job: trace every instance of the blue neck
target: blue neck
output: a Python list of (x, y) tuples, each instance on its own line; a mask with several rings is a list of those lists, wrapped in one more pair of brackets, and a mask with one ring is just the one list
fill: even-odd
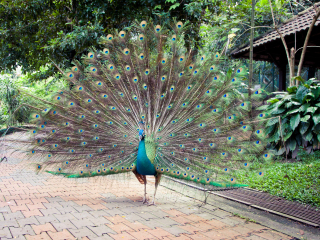
[(155, 175), (156, 173), (154, 165), (151, 162), (147, 156), (146, 152), (145, 141), (143, 138), (139, 143), (137, 159), (137, 172), (142, 175)]

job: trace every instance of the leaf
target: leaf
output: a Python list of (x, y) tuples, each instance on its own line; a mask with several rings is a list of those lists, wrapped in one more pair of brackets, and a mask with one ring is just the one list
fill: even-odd
[(279, 119), (278, 118), (274, 118), (269, 120), (268, 121), (266, 125), (267, 126), (271, 126), (279, 122)]
[(271, 105), (263, 105), (259, 107), (258, 106), (257, 110), (265, 110)]
[(278, 100), (280, 99), (274, 98), (267, 100), (267, 102), (273, 104), (280, 101)]
[(299, 129), (301, 134), (303, 135), (308, 129), (308, 128), (310, 124), (308, 123), (302, 122), (300, 125), (300, 129)]
[(296, 80), (299, 81), (303, 83), (305, 83), (305, 80), (300, 76), (295, 76), (297, 77), (293, 77), (292, 80)]
[(308, 115), (304, 116), (304, 117), (299, 120), (303, 122), (308, 122), (309, 118), (310, 120), (310, 115)]
[(161, 5), (157, 5), (153, 8), (156, 9), (161, 9)]
[(290, 149), (291, 151), (295, 150), (296, 146), (296, 140), (292, 138), (290, 138), (286, 143), (286, 147)]
[(290, 127), (293, 129), (291, 130), (295, 130), (295, 128), (299, 125), (300, 119), (300, 114), (298, 114), (300, 113), (296, 114), (290, 118)]
[(301, 112), (303, 112), (307, 110), (307, 108), (311, 105), (308, 103), (304, 104), (299, 108), (300, 113)]
[(304, 86), (299, 86), (299, 87), (296, 94), (297, 100), (299, 100), (300, 103), (302, 103), (304, 98), (305, 98), (306, 95), (309, 91), (309, 89)]
[(307, 135), (306, 134), (305, 138), (307, 141), (311, 141), (313, 137), (313, 135), (311, 131), (309, 131)]
[(317, 107), (311, 107), (307, 108), (306, 114), (308, 112), (311, 112), (312, 114), (319, 108)]
[(169, 10), (170, 12), (173, 8), (174, 9), (180, 6), (180, 3), (176, 3), (170, 7)]
[(313, 115), (312, 119), (313, 119), (315, 125), (317, 125), (320, 121), (320, 114), (317, 114)]
[(280, 148), (278, 152), (277, 151), (276, 155), (281, 155), (285, 152), (285, 148), (283, 147), (281, 148)]
[(291, 115), (289, 114), (295, 113), (299, 111), (299, 109), (295, 109), (288, 111), (286, 114), (286, 116)]
[(296, 86), (292, 86), (287, 88), (288, 93), (292, 94), (290, 93), (296, 93), (297, 89), (297, 87)]
[(272, 110), (271, 109), (270, 113), (276, 115), (282, 113), (287, 109), (283, 108), (276, 108)]
[(290, 132), (286, 134), (283, 138), (284, 141), (287, 141), (290, 137), (292, 135), (293, 131), (290, 131)]

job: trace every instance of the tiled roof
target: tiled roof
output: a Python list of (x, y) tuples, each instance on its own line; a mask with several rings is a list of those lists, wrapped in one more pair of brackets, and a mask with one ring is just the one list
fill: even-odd
[[(293, 33), (308, 29), (311, 23), (316, 12), (314, 8), (315, 7), (311, 7), (300, 13), (299, 14), (283, 23), (278, 28), (279, 32), (283, 35), (283, 37), (293, 34)], [(254, 42), (253, 47), (254, 47), (265, 44), (265, 43), (280, 39), (280, 37), (276, 30), (272, 30), (274, 31), (270, 31), (265, 34), (254, 39)], [(249, 51), (250, 47), (248, 43), (243, 46), (234, 50), (231, 54), (234, 55), (238, 54), (245, 51)], [(320, 25), (320, 19), (318, 19), (315, 24), (315, 26)], [(314, 5), (320, 7), (320, 3), (318, 3)]]

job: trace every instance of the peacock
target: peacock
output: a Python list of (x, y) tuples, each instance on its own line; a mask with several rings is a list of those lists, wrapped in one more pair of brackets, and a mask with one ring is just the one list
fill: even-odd
[[(68, 88), (58, 91), (50, 102), (37, 98), (38, 104), (29, 106), (32, 110), (31, 121), (36, 127), (29, 131), (30, 139), (20, 141), (27, 144), (30, 157), (40, 159), (36, 166), (37, 171), (43, 171), (71, 178), (91, 177), (132, 172), (144, 187), (143, 204), (154, 204), (157, 189), (162, 175), (217, 187), (236, 187), (247, 186), (236, 181), (235, 172), (241, 169), (249, 169), (253, 162), (271, 158), (271, 154), (267, 153), (263, 141), (265, 135), (263, 125), (257, 118), (265, 118), (253, 108), (263, 97), (264, 91), (248, 89), (244, 83), (248, 72), (246, 66), (228, 67), (223, 55), (218, 53), (201, 54), (201, 50), (189, 50), (185, 47), (184, 36), (189, 24), (174, 20), (169, 25), (162, 26), (149, 21), (136, 22), (124, 31), (116, 30), (101, 39), (101, 50), (92, 49), (78, 61), (73, 62), (73, 67), (62, 72), (65, 79), (70, 83)], [(155, 190), (152, 203), (147, 201), (146, 186), (148, 174), (155, 177)], [(263, 172), (258, 169), (257, 174), (262, 176)]]

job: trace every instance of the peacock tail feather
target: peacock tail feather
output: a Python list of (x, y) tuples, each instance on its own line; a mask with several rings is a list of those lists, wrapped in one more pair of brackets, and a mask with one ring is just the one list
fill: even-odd
[(130, 30), (117, 32), (108, 35), (101, 40), (102, 50), (92, 50), (64, 74), (66, 79), (72, 83), (72, 88), (58, 91), (52, 102), (41, 100), (40, 106), (31, 106), (34, 111), (31, 117), (37, 126), (32, 132), (30, 155), (43, 159), (36, 167), (39, 170), (74, 178), (123, 173), (136, 170), (139, 141), (140, 122), (144, 122), (145, 146), (146, 155), (154, 166), (156, 172), (178, 178), (222, 187), (239, 186), (234, 176), (235, 172), (240, 169), (248, 169), (256, 161), (262, 161), (271, 157), (270, 153), (265, 153), (264, 128), (261, 122), (250, 124), (251, 119), (255, 120), (259, 117), (249, 115), (249, 111), (256, 102), (263, 97), (263, 92), (258, 90), (252, 93), (252, 100), (237, 90), (246, 76), (248, 71), (245, 66), (225, 70), (224, 59), (218, 54), (200, 55), (193, 51), (188, 51), (183, 45), (184, 23), (176, 22), (167, 27), (144, 21), (135, 25)]

